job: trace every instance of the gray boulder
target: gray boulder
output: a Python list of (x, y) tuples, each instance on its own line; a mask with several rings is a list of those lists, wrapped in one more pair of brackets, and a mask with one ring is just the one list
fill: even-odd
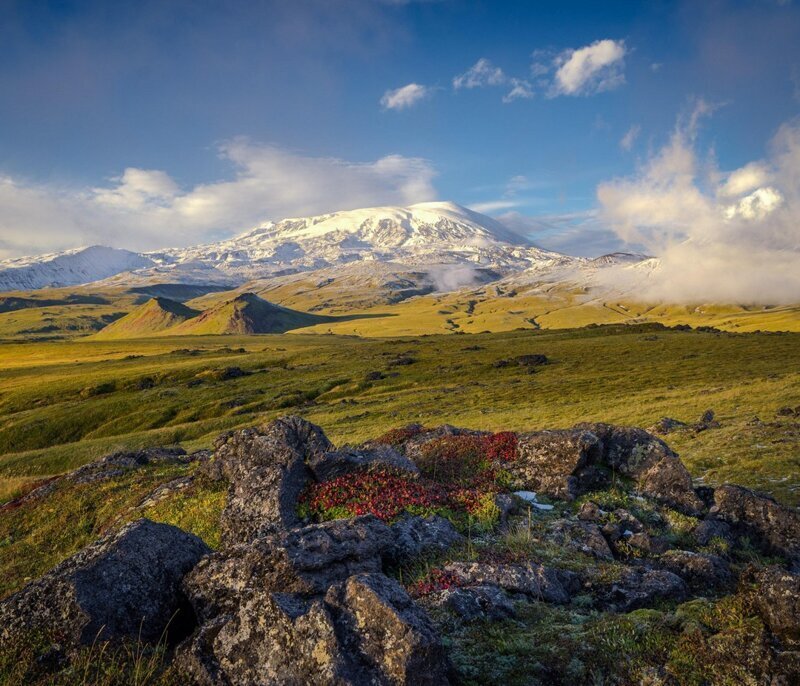
[(417, 478), (419, 474), (419, 469), (410, 459), (391, 446), (383, 445), (378, 445), (370, 448), (360, 449), (349, 448), (341, 450), (315, 454), (310, 457), (308, 464), (317, 481), (323, 482), (350, 473), (379, 469)]
[(402, 564), (420, 556), (444, 551), (464, 540), (449, 520), (437, 515), (425, 518), (418, 516), (405, 515), (391, 526), (391, 532), (394, 538), (394, 543), (389, 555), (393, 564)]
[(757, 586), (754, 596), (757, 609), (771, 631), (783, 641), (791, 645), (800, 646), (800, 574), (792, 573), (778, 566), (772, 566), (756, 574), (755, 581)]
[(600, 439), (603, 447), (602, 461), (605, 466), (634, 481), (639, 492), (655, 500), (690, 514), (697, 514), (703, 510), (703, 503), (693, 490), (691, 476), (675, 452), (660, 439), (639, 428), (596, 423), (579, 425), (575, 428), (590, 431)]
[(666, 600), (683, 601), (688, 597), (688, 586), (679, 576), (670, 571), (658, 569), (634, 568), (624, 568), (616, 580), (609, 584), (604, 582), (595, 589), (600, 605), (619, 612), (626, 612), (645, 607), (649, 607), (657, 602)]
[(444, 566), (444, 571), (452, 574), (458, 579), (461, 586), (492, 585), (513, 593), (523, 594), (537, 600), (557, 604), (567, 604), (570, 600), (570, 595), (563, 582), (562, 572), (531, 562), (524, 564), (505, 564), (454, 562)]
[(589, 521), (560, 519), (548, 526), (547, 538), (558, 544), (605, 561), (613, 561), (613, 554), (606, 540), (597, 524)]
[(716, 489), (714, 494), (715, 504), (711, 511), (713, 516), (731, 525), (740, 532), (751, 537), (755, 543), (760, 543), (769, 551), (796, 560), (800, 558), (800, 513), (796, 509), (783, 506), (768, 496), (761, 495), (740, 486), (725, 485)]
[(203, 559), (186, 577), (183, 586), (198, 616), (205, 619), (234, 610), (251, 587), (267, 592), (299, 593), (308, 595), (325, 593), (330, 586), (358, 573), (376, 573), (381, 571), (381, 557), (391, 549), (393, 539), (389, 527), (371, 514), (348, 520), (335, 520), (258, 538), (250, 544), (237, 544)]
[(0, 602), (0, 638), (4, 641), (23, 636), (28, 632), (41, 632), (58, 636), (60, 640), (70, 645), (90, 645), (96, 640), (102, 641), (126, 638), (148, 642), (158, 642), (168, 627), (178, 633), (193, 623), (193, 616), (180, 591), (181, 580), (210, 550), (199, 538), (173, 526), (140, 519), (104, 537), (67, 559), (41, 578)]
[(375, 684), (449, 685), (452, 669), (444, 649), (428, 617), (396, 582), (381, 574), (358, 574), (332, 586), (323, 597), (284, 593), (272, 593), (260, 588), (252, 588), (238, 607), (208, 623), (195, 637), (180, 648), (176, 659), (180, 670), (198, 683), (211, 685), (248, 684), (263, 686), (370, 686)]
[(455, 587), (436, 592), (426, 597), (425, 602), (430, 606), (447, 608), (466, 622), (471, 622), (479, 620), (498, 621), (515, 616), (515, 608), (513, 603), (503, 590), (495, 586), (488, 585), (465, 587)]
[(726, 543), (731, 546), (735, 543), (736, 537), (730, 525), (725, 522), (713, 518), (709, 518), (700, 522), (696, 528), (692, 531), (692, 535), (699, 545), (706, 546), (712, 543), (715, 538)]
[(300, 524), (296, 511), (298, 498), (311, 475), (305, 461), (325, 452), (332, 450), (332, 446), (320, 428), (298, 417), (286, 417), (272, 421), (261, 429), (244, 429), (226, 434), (217, 439), (215, 458), (230, 486), (227, 503), (220, 520), (223, 543), (227, 545), (251, 541), (267, 533), (276, 533)]
[(590, 467), (599, 463), (602, 453), (602, 446), (597, 436), (589, 431), (577, 430), (554, 430), (522, 434), (518, 436), (516, 459), (504, 466), (513, 478), (516, 488), (533, 490), (556, 498), (573, 499), (589, 487), (586, 479), (581, 479), (582, 473)]
[(691, 590), (700, 594), (729, 587), (733, 584), (734, 578), (729, 565), (727, 561), (715, 555), (704, 554), (681, 550), (670, 550), (661, 555), (658, 560), (658, 565), (662, 568), (674, 573), (686, 581)]

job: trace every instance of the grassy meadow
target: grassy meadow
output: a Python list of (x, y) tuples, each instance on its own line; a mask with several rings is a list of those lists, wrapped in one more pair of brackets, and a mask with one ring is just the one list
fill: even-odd
[[(293, 412), (321, 425), (336, 443), (359, 442), (411, 421), (429, 425), (448, 423), (486, 430), (521, 430), (564, 427), (586, 420), (649, 426), (664, 415), (692, 423), (707, 409), (714, 409), (722, 427), (698, 433), (684, 430), (668, 437), (695, 477), (708, 483), (733, 481), (771, 492), (785, 502), (800, 503), (799, 427), (794, 417), (776, 417), (778, 408), (800, 406), (800, 334), (737, 334), (671, 330), (651, 325), (622, 325), (563, 330), (531, 330), (470, 335), (435, 335), (410, 338), (364, 338), (324, 335), (281, 335), (154, 338), (122, 341), (78, 340), (0, 343), (0, 498), (10, 498), (37, 481), (73, 468), (114, 450), (179, 443), (189, 450), (210, 446), (216, 434)], [(544, 353), (552, 363), (533, 372), (519, 365), (494, 366), (497, 361), (529, 353)], [(247, 374), (237, 377), (225, 370), (236, 366)]]

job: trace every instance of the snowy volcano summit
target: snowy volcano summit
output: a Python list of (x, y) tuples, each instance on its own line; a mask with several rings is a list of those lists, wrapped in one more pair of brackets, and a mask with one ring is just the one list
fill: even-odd
[[(361, 263), (367, 268), (370, 263), (381, 262), (422, 269), (439, 265), (459, 265), (469, 269), (495, 272), (499, 277), (523, 270), (536, 270), (572, 264), (575, 258), (538, 249), (496, 220), (450, 202), (431, 202), (402, 207), (380, 207), (338, 212), (305, 218), (293, 218), (267, 222), (234, 238), (211, 244), (137, 254), (108, 248), (92, 266), (81, 251), (71, 251), (55, 256), (0, 262), (0, 290), (39, 288), (52, 285), (67, 286), (107, 279), (120, 284), (150, 282), (194, 283), (238, 285), (250, 280)], [(80, 269), (69, 270), (69, 262), (81, 259)]]

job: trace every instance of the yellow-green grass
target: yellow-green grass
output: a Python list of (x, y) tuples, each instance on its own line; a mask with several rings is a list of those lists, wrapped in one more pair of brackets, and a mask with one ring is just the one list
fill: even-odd
[[(734, 481), (769, 491), (788, 502), (800, 502), (800, 469), (797, 428), (792, 418), (775, 418), (777, 408), (800, 405), (800, 334), (718, 334), (617, 326), (577, 330), (521, 331), (463, 336), (443, 335), (401, 339), (365, 339), (338, 336), (290, 335), (161, 338), (123, 341), (77, 341), (21, 343), (0, 345), (0, 472), (6, 494), (22, 487), (25, 479), (61, 473), (115, 449), (179, 443), (190, 449), (209, 446), (216, 435), (233, 427), (251, 425), (282, 414), (298, 413), (317, 423), (338, 443), (361, 441), (408, 422), (447, 423), (489, 430), (521, 430), (569, 426), (581, 421), (602, 421), (648, 426), (664, 415), (692, 422), (707, 408), (715, 409), (723, 427), (701, 433), (679, 433), (668, 437), (696, 476), (709, 482)], [(494, 361), (540, 351), (553, 361), (534, 375), (516, 365), (495, 369)], [(252, 375), (222, 381), (220, 371), (236, 365)], [(412, 357), (413, 365), (392, 365), (399, 356)], [(755, 414), (768, 423), (765, 427), (747, 424)], [(366, 380), (368, 372), (382, 371), (384, 379)]]

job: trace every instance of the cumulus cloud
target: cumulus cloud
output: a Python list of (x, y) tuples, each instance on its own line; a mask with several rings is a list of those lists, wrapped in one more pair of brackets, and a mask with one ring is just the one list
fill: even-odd
[(641, 131), (641, 126), (637, 124), (631, 126), (622, 137), (619, 143), (621, 148), (626, 151), (630, 151), (632, 148)]
[(702, 160), (698, 154), (695, 134), (699, 119), (713, 108), (702, 102), (676, 128), (667, 144), (642, 166), (635, 176), (601, 184), (597, 191), (601, 218), (627, 243), (641, 243), (661, 260), (661, 267), (650, 278), (642, 297), (676, 302), (785, 303), (800, 301), (800, 123), (796, 121), (783, 124), (771, 142), (767, 159), (755, 161), (727, 174), (717, 169), (712, 160)]
[(462, 88), (471, 89), (481, 87), (502, 85), (506, 83), (507, 77), (500, 67), (495, 67), (487, 58), (480, 58), (476, 63), (465, 72), (453, 78), (453, 87), (457, 90)]
[(624, 76), (622, 69), (627, 49), (623, 40), (603, 39), (582, 48), (566, 50), (555, 59), (556, 69), (553, 82), (553, 93), (560, 95), (588, 95), (615, 88), (624, 83)]
[(405, 86), (392, 90), (386, 91), (379, 102), (384, 109), (403, 109), (411, 107), (430, 94), (431, 89), (423, 85), (415, 83), (410, 83)]
[(433, 182), (435, 171), (426, 159), (389, 155), (372, 162), (354, 162), (333, 158), (309, 157), (239, 138), (221, 146), (219, 154), (233, 165), (232, 178), (183, 189), (163, 171), (130, 168), (104, 188), (63, 188), (0, 175), (0, 257), (10, 257), (97, 243), (140, 250), (183, 245), (222, 238), (269, 219), (322, 213), (342, 209), (387, 204), (405, 205), (437, 198)]

